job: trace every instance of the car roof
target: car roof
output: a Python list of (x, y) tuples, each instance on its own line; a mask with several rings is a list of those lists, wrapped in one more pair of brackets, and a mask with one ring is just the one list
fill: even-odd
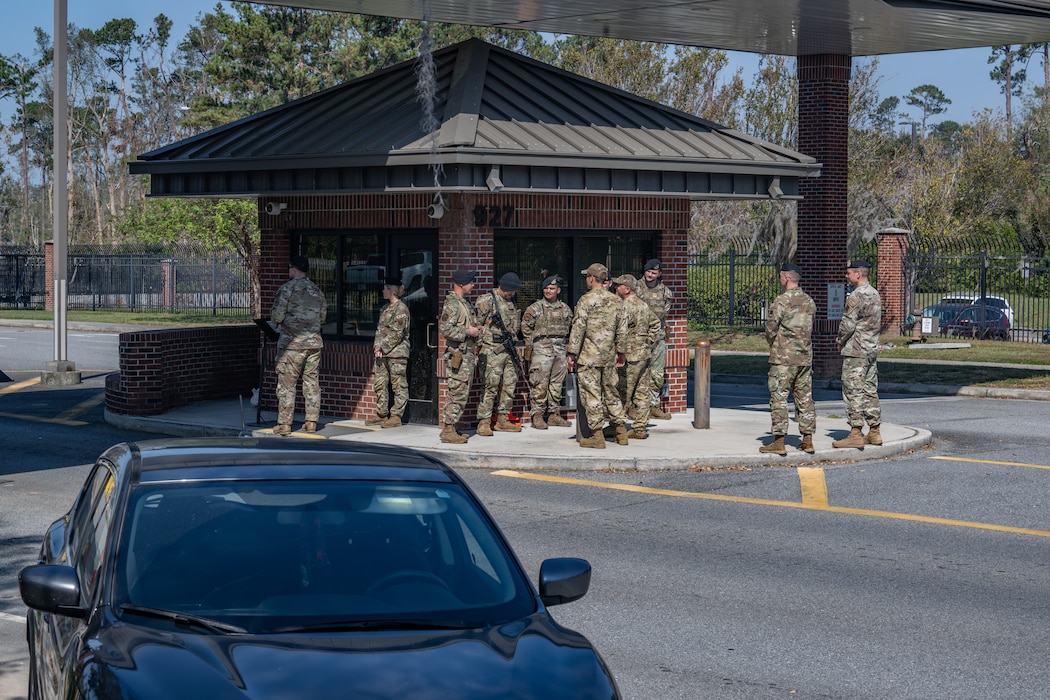
[(173, 438), (124, 443), (111, 448), (102, 456), (128, 471), (129, 481), (204, 480), (237, 478), (326, 479), (366, 479), (427, 481), (445, 483), (460, 481), (451, 469), (435, 458), (407, 448), (389, 445), (292, 438)]

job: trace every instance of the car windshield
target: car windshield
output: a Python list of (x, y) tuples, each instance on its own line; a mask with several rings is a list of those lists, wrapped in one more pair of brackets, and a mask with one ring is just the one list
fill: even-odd
[(301, 629), (360, 629), (404, 622), (473, 627), (504, 622), (534, 612), (535, 602), (518, 566), (488, 520), (459, 485), (390, 482), (280, 480), (141, 484), (132, 491), (121, 537), (113, 605), (154, 624), (163, 624), (163, 616), (141, 614), (136, 608), (174, 611), (243, 628), (254, 633)]

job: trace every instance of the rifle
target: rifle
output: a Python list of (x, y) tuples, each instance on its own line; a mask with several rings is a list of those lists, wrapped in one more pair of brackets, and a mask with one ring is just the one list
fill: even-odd
[(502, 318), (498, 304), (499, 302), (494, 289), (492, 292), (494, 305), (492, 318), (500, 333), (500, 341), (510, 356), (518, 373), (519, 379), (525, 376), (519, 355), (513, 338), (506, 327)]

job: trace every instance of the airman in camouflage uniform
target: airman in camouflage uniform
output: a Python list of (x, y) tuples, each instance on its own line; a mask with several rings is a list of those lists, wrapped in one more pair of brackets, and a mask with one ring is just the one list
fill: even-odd
[[(492, 436), (493, 430), (507, 432), (521, 432), (521, 427), (510, 420), (509, 414), (513, 406), (514, 394), (519, 377), (516, 357), (512, 357), (503, 342), (503, 329), (515, 340), (520, 332), (520, 320), (513, 298), (522, 285), (517, 273), (509, 272), (501, 277), (497, 288), (479, 298), (475, 304), (475, 315), (482, 332), (480, 336), (479, 373), (484, 383), (482, 395), (478, 407), (478, 436)], [(491, 422), (494, 402), (497, 404), (497, 420), (494, 427)], [(502, 323), (503, 328), (497, 323), (497, 313)]]
[[(400, 277), (389, 277), (383, 288), (383, 297), (389, 303), (381, 310), (374, 342), (374, 371), (373, 386), (377, 400), (376, 415), (365, 422), (370, 425), (379, 425), (385, 429), (402, 426), (402, 419), (408, 400), (407, 368), (410, 350), (410, 330), (411, 320), (409, 308), (401, 299), (406, 294)], [(391, 393), (394, 400), (391, 405)]]
[(671, 416), (660, 408), (662, 389), (663, 390), (667, 348), (666, 344), (669, 334), (667, 319), (672, 303), (673, 295), (660, 279), (662, 265), (659, 259), (651, 259), (644, 265), (643, 278), (637, 286), (635, 291), (639, 298), (648, 304), (661, 323), (661, 332), (654, 343), (650, 368), (650, 381), (649, 392), (651, 411), (651, 417), (663, 420), (669, 420)]
[(773, 441), (760, 447), (760, 452), (787, 455), (784, 440), (788, 427), (787, 396), (793, 394), (795, 413), (802, 439), (798, 449), (811, 453), (815, 451), (811, 437), (816, 429), (816, 414), (812, 391), (812, 331), (816, 308), (812, 298), (798, 287), (802, 269), (788, 262), (782, 266), (779, 273), (779, 281), (784, 291), (774, 301), (769, 310), (764, 334), (770, 347), (768, 381)]
[(277, 376), (278, 422), (273, 431), (277, 436), (290, 434), (296, 399), (296, 385), (301, 375), (305, 412), (304, 432), (316, 432), (320, 411), (319, 362), (323, 345), (320, 330), (326, 319), (327, 303), (322, 291), (307, 277), (309, 262), (304, 256), (293, 256), (289, 265), (289, 280), (279, 289), (271, 311), (271, 320), (279, 326), (280, 336), (278, 341), (276, 370)]
[[(836, 342), (843, 357), (842, 388), (848, 422), (851, 427), (850, 436), (833, 442), (834, 447), (863, 447), (867, 444), (881, 445), (881, 408), (878, 396), (878, 375), (877, 362), (881, 317), (881, 299), (878, 291), (868, 283), (869, 262), (855, 259), (847, 264), (846, 281), (856, 287), (847, 299)], [(866, 420), (870, 430), (866, 436), (861, 433)]]
[(571, 423), (559, 414), (564, 383), (567, 375), (566, 356), (566, 344), (572, 320), (572, 311), (568, 305), (558, 299), (561, 289), (560, 282), (557, 276), (548, 276), (542, 283), (543, 298), (530, 305), (524, 313), (521, 324), (521, 330), (525, 343), (525, 357), (529, 362), (529, 378), (531, 401), (531, 426), (536, 429), (545, 429), (549, 426), (571, 427)]
[(445, 340), (444, 360), (447, 370), (447, 394), (443, 412), (441, 442), (456, 444), (466, 443), (469, 437), (457, 431), (456, 426), (462, 416), (469, 396), (476, 360), (476, 343), (480, 330), (471, 306), (465, 297), (472, 290), (476, 273), (472, 271), (458, 270), (452, 273), (453, 289), (447, 294), (439, 321), (439, 331)]
[(626, 274), (613, 279), (612, 290), (622, 299), (627, 325), (627, 335), (620, 348), (625, 356), (625, 365), (618, 370), (618, 390), (628, 415), (632, 420), (632, 427), (627, 436), (633, 439), (644, 439), (648, 437), (647, 427), (650, 414), (650, 368), (654, 343), (662, 333), (661, 323), (648, 304), (640, 299), (635, 292), (638, 282), (634, 275)]
[(618, 351), (627, 337), (627, 320), (622, 301), (602, 286), (608, 279), (607, 267), (595, 262), (583, 271), (589, 291), (582, 296), (577, 303), (566, 349), (568, 370), (577, 372), (578, 386), (578, 400), (584, 409), (590, 436), (580, 435), (579, 444), (583, 447), (604, 449), (605, 441), (602, 428), (607, 414), (619, 445), (629, 444), (623, 407), (617, 391), (617, 368), (625, 364), (624, 355)]

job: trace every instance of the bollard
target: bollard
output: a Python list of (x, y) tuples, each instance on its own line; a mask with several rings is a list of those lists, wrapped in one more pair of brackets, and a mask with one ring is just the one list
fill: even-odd
[(694, 410), (693, 425), (694, 429), (710, 429), (710, 341), (700, 340), (695, 343), (694, 366), (694, 377), (693, 398)]

